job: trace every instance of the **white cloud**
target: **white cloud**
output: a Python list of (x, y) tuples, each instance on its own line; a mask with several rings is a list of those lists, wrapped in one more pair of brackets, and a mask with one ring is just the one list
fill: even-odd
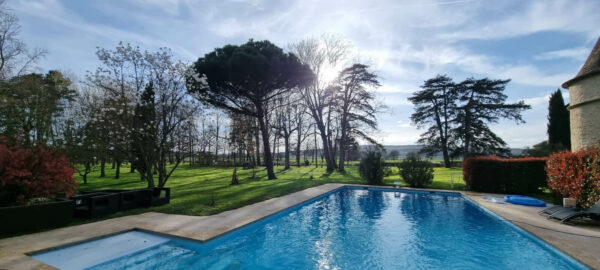
[(533, 107), (548, 105), (550, 94), (548, 94), (546, 95), (522, 99), (524, 102), (524, 103), (529, 105)]
[(590, 52), (590, 49), (586, 47), (578, 47), (574, 48), (553, 51), (545, 52), (534, 56), (534, 59), (539, 60), (553, 60), (563, 58), (569, 58), (582, 61), (585, 61)]
[[(597, 27), (597, 22), (600, 21), (599, 2), (595, 1), (575, 0), (557, 0), (553, 1), (524, 1), (525, 7), (510, 7), (509, 12), (507, 16), (493, 16), (503, 11), (492, 9), (483, 12), (482, 16), (496, 17), (494, 21), (481, 23), (473, 23), (465, 29), (460, 30), (441, 35), (445, 38), (450, 40), (463, 39), (496, 39), (521, 36), (544, 31), (559, 31), (575, 33), (582, 33), (586, 35), (591, 39), (596, 39), (600, 32), (600, 28)], [(508, 0), (505, 4), (512, 4)], [(496, 1), (495, 4), (503, 4)]]

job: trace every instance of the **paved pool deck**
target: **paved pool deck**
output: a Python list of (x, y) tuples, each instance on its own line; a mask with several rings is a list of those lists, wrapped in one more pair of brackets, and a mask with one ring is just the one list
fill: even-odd
[[(152, 212), (116, 218), (37, 233), (3, 239), (0, 240), (0, 269), (56, 269), (28, 256), (28, 254), (50, 249), (64, 245), (87, 241), (96, 238), (135, 229), (140, 229), (203, 241), (205, 241), (283, 210), (289, 208), (323, 194), (345, 186), (358, 186), (341, 184), (325, 184), (286, 195), (210, 216), (191, 216), (167, 214)], [(536, 214), (541, 208), (504, 204), (489, 203), (482, 198), (488, 194), (473, 192), (460, 192), (480, 205), (538, 237), (555, 247), (593, 268), (600, 269), (600, 226), (574, 226), (562, 224), (545, 218)]]

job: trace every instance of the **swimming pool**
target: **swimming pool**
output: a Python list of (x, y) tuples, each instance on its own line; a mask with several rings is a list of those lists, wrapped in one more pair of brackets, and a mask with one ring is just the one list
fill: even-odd
[[(433, 268), (494, 269), (587, 269), (583, 265), (513, 225), (499, 218), (458, 193), (435, 193), (372, 188), (344, 187), (204, 243), (142, 232), (134, 232), (149, 237), (149, 242), (137, 240), (138, 248), (128, 252), (118, 251), (119, 256), (102, 258), (89, 265), (79, 265), (94, 269), (429, 269)], [(32, 255), (33, 257), (51, 264), (48, 258), (53, 258), (60, 249)], [(62, 248), (81, 251), (81, 245), (103, 246), (92, 242)], [(115, 246), (117, 235), (98, 240)]]

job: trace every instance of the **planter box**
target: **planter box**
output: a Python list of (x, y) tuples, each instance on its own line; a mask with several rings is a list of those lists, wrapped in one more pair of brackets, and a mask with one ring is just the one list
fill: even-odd
[(151, 188), (141, 189), (144, 193), (142, 204), (143, 205), (147, 207), (158, 206), (162, 205), (167, 204), (170, 202), (170, 188), (166, 187), (162, 188), (154, 187), (156, 188)]
[(576, 200), (573, 198), (563, 198), (563, 206), (567, 208), (575, 208), (576, 206)]
[(0, 234), (6, 234), (15, 233), (44, 228), (64, 225), (72, 221), (74, 208), (74, 202), (70, 200), (59, 200), (55, 202), (24, 206), (0, 207)]
[(100, 217), (108, 215), (115, 213), (119, 211), (119, 203), (120, 193), (99, 192), (97, 193), (89, 193), (81, 195), (76, 195), (71, 197), (71, 199), (75, 205), (74, 216), (81, 218), (93, 218)]

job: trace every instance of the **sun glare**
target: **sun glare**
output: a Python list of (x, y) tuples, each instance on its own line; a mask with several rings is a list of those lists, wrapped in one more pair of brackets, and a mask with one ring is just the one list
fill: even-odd
[(341, 69), (337, 67), (329, 66), (325, 66), (321, 71), (319, 75), (319, 80), (324, 84), (329, 84), (333, 82), (338, 76)]

